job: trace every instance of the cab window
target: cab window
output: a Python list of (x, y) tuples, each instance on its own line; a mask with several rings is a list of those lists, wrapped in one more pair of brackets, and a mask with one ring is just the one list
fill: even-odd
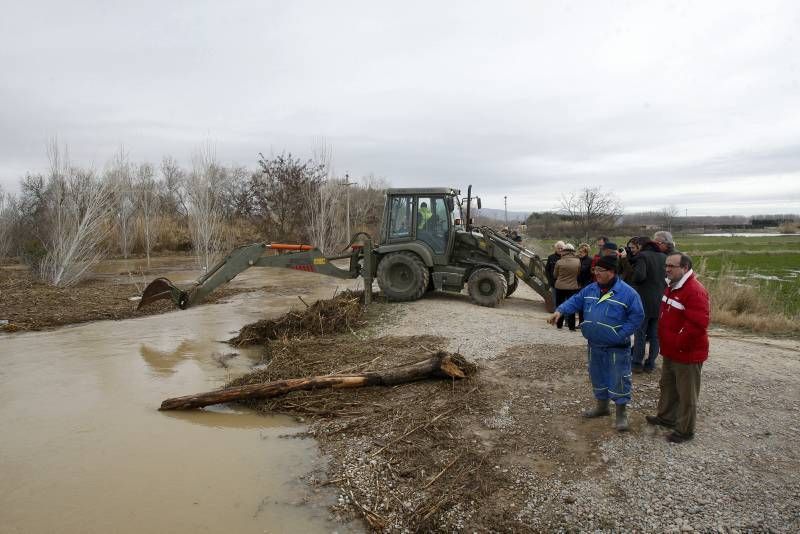
[(392, 197), (390, 205), (390, 215), (389, 239), (398, 238), (410, 237), (412, 229), (412, 221), (413, 201), (412, 197)]
[(432, 248), (435, 253), (440, 254), (445, 253), (447, 245), (450, 222), (450, 215), (443, 197), (418, 197), (417, 202), (417, 238), (426, 243)]

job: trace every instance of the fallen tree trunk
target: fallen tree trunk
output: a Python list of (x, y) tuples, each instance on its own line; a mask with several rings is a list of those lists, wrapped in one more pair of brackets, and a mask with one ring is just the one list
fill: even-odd
[(439, 351), (426, 360), (412, 364), (381, 371), (344, 375), (329, 375), (283, 380), (235, 387), (169, 399), (162, 402), (159, 410), (178, 410), (191, 409), (228, 402), (248, 399), (277, 397), (295, 391), (328, 388), (352, 388), (381, 385), (388, 386), (430, 378), (464, 378), (474, 371), (474, 366), (467, 362), (461, 355)]

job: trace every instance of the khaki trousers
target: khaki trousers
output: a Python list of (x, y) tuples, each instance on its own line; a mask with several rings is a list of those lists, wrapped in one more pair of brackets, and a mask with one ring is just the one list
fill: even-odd
[(690, 436), (694, 434), (695, 428), (697, 403), (700, 389), (702, 363), (694, 364), (686, 364), (677, 362), (665, 357), (663, 361), (662, 372), (660, 382), (660, 396), (658, 406), (658, 417), (666, 423), (675, 425), (675, 430), (682, 435)]

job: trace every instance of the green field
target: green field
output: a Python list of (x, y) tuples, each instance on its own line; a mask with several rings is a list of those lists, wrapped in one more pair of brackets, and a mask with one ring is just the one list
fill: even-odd
[(723, 268), (736, 277), (734, 282), (757, 285), (773, 298), (776, 309), (790, 316), (800, 313), (800, 236), (729, 237), (713, 236), (684, 235), (675, 237), (679, 249), (686, 252), (698, 261), (705, 260), (706, 276), (714, 276)]
[(678, 249), (689, 254), (701, 268), (705, 261), (705, 276), (714, 277), (723, 268), (735, 277), (733, 282), (757, 285), (774, 298), (776, 309), (781, 310), (788, 315), (800, 314), (800, 235), (782, 236), (745, 237), (686, 235), (676, 235), (675, 239)]

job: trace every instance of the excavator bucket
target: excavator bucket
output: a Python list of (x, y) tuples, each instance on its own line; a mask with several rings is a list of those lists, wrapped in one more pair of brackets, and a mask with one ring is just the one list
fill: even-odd
[(186, 300), (186, 293), (177, 288), (168, 278), (157, 278), (150, 283), (144, 290), (140, 301), (137, 307), (137, 310), (153, 302), (164, 299), (172, 299), (179, 307), (184, 308)]

